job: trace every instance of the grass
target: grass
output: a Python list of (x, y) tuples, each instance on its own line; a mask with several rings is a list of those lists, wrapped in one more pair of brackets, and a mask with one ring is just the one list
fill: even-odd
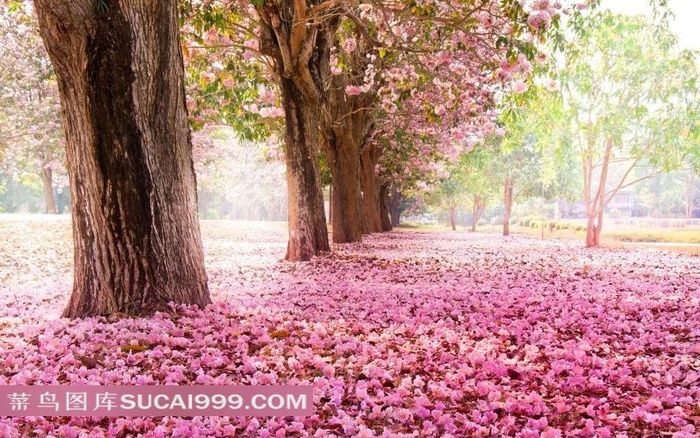
[(695, 228), (687, 229), (634, 229), (612, 230), (607, 233), (608, 236), (625, 242), (659, 242), (693, 244), (700, 244), (700, 228)]
[[(696, 255), (700, 255), (700, 228), (666, 229), (659, 228), (655, 229), (625, 229), (603, 230), (602, 243), (606, 247), (642, 246)], [(576, 231), (568, 229), (550, 231), (545, 228), (544, 239), (569, 239), (585, 241), (585, 231)], [(515, 234), (524, 234), (539, 238), (543, 235), (541, 228), (535, 228), (511, 225), (511, 232)], [(499, 225), (483, 225), (478, 228), (478, 232), (500, 233), (503, 227)], [(450, 228), (443, 224), (438, 225), (420, 226), (413, 225), (410, 227), (428, 231), (446, 230)], [(458, 231), (468, 231), (465, 227), (459, 226)]]

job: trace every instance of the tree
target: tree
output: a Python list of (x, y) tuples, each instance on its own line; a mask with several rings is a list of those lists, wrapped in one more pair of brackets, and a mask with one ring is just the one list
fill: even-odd
[[(577, 173), (570, 164), (577, 159), (567, 147), (567, 137), (559, 130), (552, 130), (564, 117), (562, 102), (555, 83), (547, 79), (544, 85), (533, 84), (524, 92), (510, 94), (504, 101), (501, 108), (500, 121), (503, 126), (498, 135), (489, 137), (498, 156), (488, 170), (491, 175), (497, 175), (502, 179), (504, 212), (503, 223), (503, 236), (510, 235), (510, 224), (514, 198), (533, 197), (541, 197), (552, 199), (556, 197), (571, 198), (575, 188)], [(547, 66), (540, 68), (540, 74), (546, 74)]]
[(480, 219), (489, 203), (496, 197), (500, 186), (497, 179), (497, 174), (489, 172), (497, 158), (494, 149), (483, 147), (481, 148), (476, 148), (472, 151), (462, 156), (460, 164), (463, 170), (463, 185), (464, 189), (468, 195), (468, 201), (472, 212), (471, 231), (476, 232)]
[[(442, 112), (455, 112), (455, 117), (443, 117), (421, 107), (420, 113), (428, 114), (441, 132), (458, 133), (462, 127), (459, 117), (470, 120), (493, 97), (489, 86), (501, 78), (489, 74), (504, 56), (512, 57), (520, 49), (531, 52), (533, 45), (520, 40), (520, 36), (540, 35), (552, 23), (557, 23), (558, 5), (538, 1), (526, 7), (516, 0), (473, 2), (452, 1), (417, 4), (411, 1), (363, 3), (331, 0), (224, 2), (205, 0), (195, 5), (194, 21), (204, 34), (207, 48), (235, 53), (240, 50), (252, 66), (251, 74), (240, 74), (246, 67), (234, 61), (208, 63), (208, 77), (224, 76), (260, 80), (259, 65), (269, 64), (274, 74), (266, 78), (279, 92), (285, 115), (290, 204), (290, 241), (287, 258), (304, 260), (327, 249), (316, 155), (323, 154), (333, 176), (332, 203), (333, 240), (337, 243), (360, 240), (363, 233), (382, 231), (387, 224), (383, 217), (382, 182), (377, 180), (376, 170), (383, 152), (371, 138), (380, 135), (375, 127), (392, 121), (384, 116), (393, 110), (394, 102), (409, 96), (417, 85), (429, 84), (430, 90), (417, 96), (417, 102), (431, 102), (430, 108), (442, 106)], [(425, 73), (420, 84), (411, 84), (413, 66)], [(262, 114), (260, 106), (252, 102), (243, 107)], [(242, 68), (231, 76), (230, 67)], [(255, 100), (255, 93), (249, 93), (250, 100)]]
[(697, 123), (698, 105), (697, 66), (695, 53), (677, 50), (676, 40), (665, 23), (653, 24), (641, 17), (628, 17), (602, 12), (585, 17), (575, 24), (576, 36), (565, 48), (565, 61), (560, 74), (564, 106), (567, 114), (560, 127), (571, 136), (571, 144), (580, 154), (584, 183), (583, 194), (587, 215), (586, 245), (591, 248), (599, 245), (605, 209), (618, 192), (636, 183), (679, 167), (697, 143), (700, 127)]
[(429, 196), (428, 202), (439, 207), (447, 212), (449, 224), (453, 231), (457, 230), (456, 216), (457, 210), (464, 201), (465, 196), (464, 189), (462, 185), (462, 177), (459, 165), (448, 169), (448, 175), (440, 180), (435, 189)]
[(73, 292), (63, 316), (76, 317), (103, 315), (117, 312), (136, 315), (167, 309), (170, 302), (200, 305), (210, 304), (197, 212), (196, 186), (192, 158), (192, 148), (185, 104), (184, 74), (175, 1), (122, 0), (114, 2), (83, 0), (36, 0), (35, 5), (41, 34), (57, 75), (66, 137), (67, 163), (70, 176), (75, 263)]
[(0, 47), (0, 80), (6, 84), (11, 84), (0, 98), (0, 160), (3, 170), (10, 175), (35, 174), (41, 182), (44, 202), (44, 212), (52, 214), (58, 213), (54, 191), (54, 172), (63, 173), (64, 150), (58, 93), (53, 72), (40, 38), (35, 31), (36, 24), (30, 9), (20, 1), (11, 1), (0, 6), (0, 28), (2, 32)]

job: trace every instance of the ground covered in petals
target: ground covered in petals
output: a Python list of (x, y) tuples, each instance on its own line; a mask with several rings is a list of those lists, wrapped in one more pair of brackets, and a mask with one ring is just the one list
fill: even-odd
[[(96, 417), (21, 417), (0, 419), (0, 436), (277, 436), (518, 436), (525, 437), (696, 436), (700, 431), (700, 266), (698, 257), (647, 250), (584, 250), (579, 243), (481, 234), (402, 231), (368, 237), (363, 244), (341, 246), (332, 254), (296, 266), (278, 260), (284, 252), (286, 231), (283, 224), (204, 222), (203, 230), (214, 305), (204, 310), (181, 308), (146, 319), (66, 321), (58, 318), (70, 288), (71, 245), (69, 223), (63, 219), (22, 224), (5, 219), (0, 224), (0, 384), (229, 384), (314, 383), (314, 416), (278, 418), (222, 417), (109, 419)], [(144, 346), (136, 351), (121, 348), (133, 344)]]

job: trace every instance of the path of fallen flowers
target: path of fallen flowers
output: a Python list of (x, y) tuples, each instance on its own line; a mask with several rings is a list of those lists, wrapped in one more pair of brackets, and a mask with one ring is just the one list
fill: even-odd
[(146, 319), (94, 319), (71, 321), (57, 319), (70, 291), (71, 247), (69, 225), (65, 220), (24, 224), (0, 221), (0, 384), (231, 384), (314, 383), (315, 416), (294, 418), (210, 417), (179, 418), (21, 417), (0, 419), (0, 436), (143, 436), (148, 437), (271, 436), (514, 436), (525, 437), (698, 436), (700, 422), (700, 258), (648, 250), (585, 250), (579, 243), (481, 234), (402, 231), (368, 237), (363, 244), (341, 246), (332, 254), (298, 265), (278, 261), (284, 252), (286, 232), (282, 224), (204, 222), (203, 228), (213, 305), (206, 309), (181, 308)]

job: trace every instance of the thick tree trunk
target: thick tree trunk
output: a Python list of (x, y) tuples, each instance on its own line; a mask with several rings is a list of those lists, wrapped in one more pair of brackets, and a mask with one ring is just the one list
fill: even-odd
[(58, 214), (53, 187), (52, 170), (50, 166), (42, 166), (40, 174), (42, 182), (42, 187), (43, 191), (45, 208), (44, 211), (47, 214)]
[(457, 230), (456, 225), (456, 207), (450, 207), (449, 210), (449, 218), (452, 231), (456, 231)]
[[(286, 122), (286, 153), (289, 237), (286, 259), (290, 261), (306, 261), (323, 251), (330, 251), (323, 201), (322, 188), (317, 158), (318, 129), (312, 110), (292, 80), (280, 74), (280, 82)], [(340, 215), (336, 210), (332, 216)], [(339, 197), (336, 191), (333, 197)]]
[(71, 186), (75, 269), (73, 291), (63, 316), (78, 317), (122, 313), (140, 315), (168, 309), (169, 302), (204, 306), (210, 302), (197, 214), (196, 186), (185, 100), (184, 76), (175, 0), (126, 0), (98, 2), (91, 0), (35, 0), (40, 30), (57, 75), (67, 142), (66, 154)]
[(385, 183), (380, 186), (379, 198), (380, 204), (380, 215), (382, 226), (382, 231), (387, 232), (392, 231), (392, 225), (391, 220), (389, 215), (388, 204), (388, 188)]
[(510, 223), (512, 211), (513, 195), (513, 183), (511, 179), (507, 178), (505, 182), (504, 189), (504, 206), (503, 229), (503, 236), (509, 236), (510, 232)]
[(380, 212), (379, 191), (375, 169), (376, 167), (378, 156), (376, 148), (372, 145), (368, 145), (363, 151), (361, 157), (361, 176), (362, 198), (363, 224), (365, 234), (383, 232)]
[(333, 232), (333, 243), (342, 243), (361, 242), (363, 233), (363, 222), (361, 212), (361, 202), (359, 164), (359, 152), (357, 144), (350, 132), (338, 130), (337, 135), (330, 136), (329, 141), (334, 143), (328, 147), (332, 178), (332, 190), (334, 194), (332, 198), (332, 207), (333, 213), (332, 222)]

